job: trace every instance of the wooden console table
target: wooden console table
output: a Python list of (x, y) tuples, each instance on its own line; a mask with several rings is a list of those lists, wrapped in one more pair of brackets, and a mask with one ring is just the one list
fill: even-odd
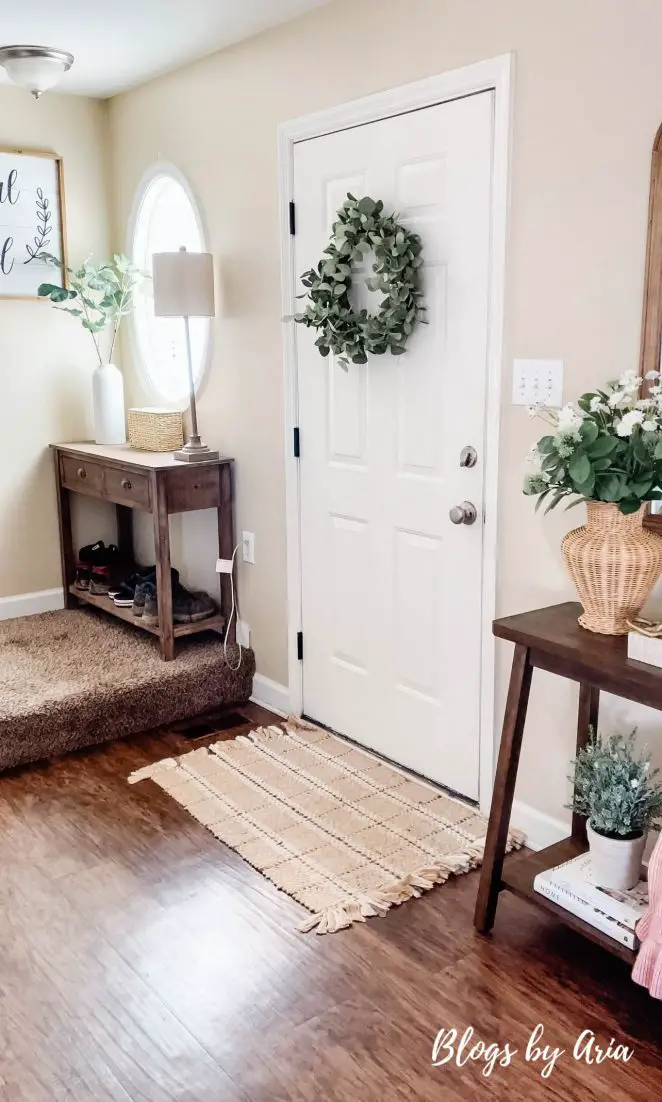
[[(179, 463), (171, 454), (142, 452), (125, 446), (107, 446), (88, 443), (53, 444), (57, 490), (62, 572), (66, 607), (76, 607), (79, 602), (87, 603), (159, 637), (161, 654), (164, 660), (174, 659), (176, 638), (204, 631), (224, 632), (231, 607), (230, 576), (220, 575), (220, 615), (193, 623), (173, 624), (169, 523), (171, 514), (215, 507), (218, 514), (218, 556), (230, 560), (234, 546), (233, 493), (232, 460), (227, 458), (193, 464)], [(77, 557), (72, 543), (70, 493), (84, 494), (116, 505), (119, 550), (125, 562), (133, 565), (133, 509), (151, 512), (153, 517), (159, 624), (149, 627), (129, 609), (117, 607), (110, 598), (91, 594), (74, 586)]]
[(590, 727), (597, 727), (600, 690), (662, 711), (662, 671), (627, 658), (627, 636), (599, 636), (582, 629), (576, 621), (581, 609), (576, 603), (566, 603), (494, 621), (494, 636), (514, 642), (515, 648), (505, 712), (483, 864), (475, 913), (475, 927), (485, 934), (493, 927), (500, 890), (507, 890), (541, 907), (588, 938), (632, 964), (637, 954), (534, 891), (533, 881), (537, 873), (570, 859), (587, 849), (584, 819), (573, 815), (570, 838), (530, 856), (509, 859), (504, 869), (504, 858), (533, 670), (538, 668), (579, 683), (577, 750), (586, 745)]

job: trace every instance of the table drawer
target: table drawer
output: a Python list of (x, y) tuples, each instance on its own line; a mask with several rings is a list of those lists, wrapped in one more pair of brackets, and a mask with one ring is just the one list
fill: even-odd
[(104, 496), (110, 501), (116, 503), (144, 509), (150, 509), (150, 495), (149, 476), (136, 471), (124, 471), (116, 468), (106, 467), (104, 473)]
[(104, 469), (101, 464), (82, 458), (76, 458), (69, 456), (60, 456), (61, 481), (63, 485), (77, 492), (100, 497), (103, 496)]
[(175, 513), (219, 507), (220, 501), (219, 468), (215, 466), (192, 465), (195, 469), (188, 466), (167, 472), (167, 505), (168, 513)]

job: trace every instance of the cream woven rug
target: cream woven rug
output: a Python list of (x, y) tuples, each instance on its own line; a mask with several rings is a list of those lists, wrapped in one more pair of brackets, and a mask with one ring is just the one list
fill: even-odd
[[(196, 749), (176, 759), (168, 758), (132, 773), (129, 782), (152, 779), (204, 826), (312, 914), (299, 928), (325, 934), (381, 914), (458, 874), (467, 872), (482, 863), (487, 822), (474, 808), (409, 775), (321, 729), (292, 718), (281, 727), (260, 728), (245, 736)], [(521, 844), (521, 837), (512, 834), (509, 849)]]

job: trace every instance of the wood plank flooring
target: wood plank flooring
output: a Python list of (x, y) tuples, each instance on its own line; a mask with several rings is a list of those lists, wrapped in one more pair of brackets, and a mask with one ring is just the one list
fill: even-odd
[[(662, 1095), (662, 1006), (632, 984), (625, 965), (512, 896), (502, 898), (492, 940), (474, 935), (471, 923), (477, 874), (460, 878), (366, 925), (323, 938), (295, 932), (304, 913), (151, 784), (126, 785), (130, 770), (196, 744), (173, 732), (110, 745), (0, 776), (0, 1099), (4, 1102), (388, 1102), (472, 1102), (476, 1099), (648, 1102)], [(481, 1041), (518, 1048), (512, 1063), (485, 1078), (483, 1062), (432, 1067), (432, 1044), (439, 1029), (472, 1027)], [(629, 1063), (586, 1064), (571, 1057), (576, 1037), (589, 1028), (605, 1046), (611, 1037), (635, 1050)], [(545, 1026), (544, 1044), (565, 1049), (549, 1079), (523, 1057), (527, 1039), (538, 1022)], [(251, 725), (270, 720), (269, 714), (253, 705), (240, 710)]]

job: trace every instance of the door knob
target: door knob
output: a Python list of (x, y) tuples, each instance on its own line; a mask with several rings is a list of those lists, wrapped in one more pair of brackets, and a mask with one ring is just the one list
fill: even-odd
[(473, 446), (467, 445), (461, 449), (459, 464), (462, 468), (470, 468), (474, 467), (477, 461), (477, 451)]
[(469, 525), (474, 523), (477, 518), (477, 512), (475, 506), (470, 501), (465, 501), (460, 504), (450, 508), (449, 515), (451, 522), (457, 525), (461, 524), (465, 524)]

